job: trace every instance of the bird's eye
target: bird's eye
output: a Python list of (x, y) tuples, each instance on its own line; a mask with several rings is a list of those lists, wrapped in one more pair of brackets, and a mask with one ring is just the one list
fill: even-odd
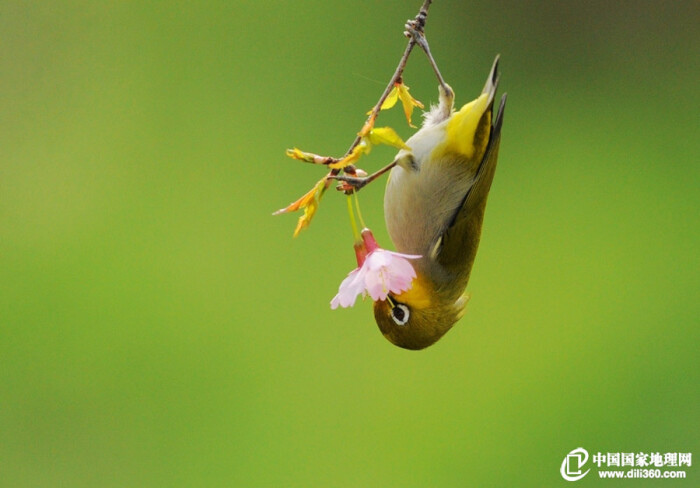
[(402, 326), (406, 325), (409, 319), (410, 315), (409, 309), (406, 305), (402, 304), (396, 304), (391, 310), (392, 318), (397, 325)]

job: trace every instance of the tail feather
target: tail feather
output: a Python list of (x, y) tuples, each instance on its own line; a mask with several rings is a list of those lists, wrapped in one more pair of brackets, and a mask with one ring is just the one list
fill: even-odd
[(498, 86), (500, 78), (500, 74), (498, 70), (500, 55), (496, 55), (494, 62), (483, 89), (481, 94), (485, 93), (489, 95), (488, 102), (490, 107), (493, 103), (493, 102)]

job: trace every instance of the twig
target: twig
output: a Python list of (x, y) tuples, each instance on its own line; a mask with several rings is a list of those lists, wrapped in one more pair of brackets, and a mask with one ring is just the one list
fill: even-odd
[[(373, 121), (377, 117), (382, 105), (390, 93), (395, 84), (401, 79), (409, 56), (417, 42), (414, 36), (408, 36), (410, 37), (407, 45), (395, 71), (387, 86), (365, 122), (365, 126)], [(427, 17), (429, 7), (433, 0), (425, 0), (418, 14), (415, 19), (418, 32), (423, 31)], [(362, 136), (358, 135), (345, 154), (347, 157), (361, 141)]]
[[(382, 105), (389, 95), (395, 84), (401, 80), (403, 72), (406, 66), (409, 56), (417, 42), (415, 36), (406, 33), (409, 40), (402, 56), (393, 75), (384, 91), (375, 105), (362, 128), (372, 123), (377, 117)], [(432, 0), (424, 0), (418, 14), (415, 19), (414, 27), (418, 32), (422, 33), (424, 28), (428, 13)], [(347, 157), (360, 143), (362, 139), (362, 129), (348, 149), (343, 157)], [(341, 169), (333, 169), (327, 176), (326, 188), (329, 185), (331, 180), (340, 173)], [(354, 166), (348, 166), (342, 171), (352, 177), (356, 174)]]

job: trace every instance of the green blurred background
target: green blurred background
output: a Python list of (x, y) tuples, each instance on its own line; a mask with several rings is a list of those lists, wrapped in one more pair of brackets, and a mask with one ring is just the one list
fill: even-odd
[[(270, 213), (297, 198), (322, 176), (322, 169), (287, 159), (283, 150), (293, 146), (323, 154), (343, 154), (388, 80), (405, 45), (403, 22), (416, 14), (420, 1), (355, 2), (313, 0), (292, 2), (4, 2), (0, 3), (0, 486), (5, 487), (282, 487), (565, 486), (558, 469), (566, 453), (580, 446), (592, 452), (691, 451), (700, 462), (700, 390), (698, 269), (700, 16), (697, 2), (625, 1), (472, 2), (435, 0), (426, 27), (434, 54), (461, 105), (478, 95), (496, 53), (501, 53), (501, 90), (509, 93), (499, 165), (488, 207), (481, 247), (469, 287), (472, 297), (465, 317), (440, 343), (422, 352), (408, 352), (392, 346), (378, 333), (368, 301), (348, 310), (331, 311), (328, 304), (354, 261), (344, 199), (330, 191), (309, 230), (292, 240), (297, 215), (272, 217)], [(423, 55), (416, 51), (404, 76), (414, 95), (428, 104), (437, 100), (436, 82)], [(361, 192), (362, 212), (380, 242), (391, 248), (382, 217), (382, 182)], [(378, 147), (360, 166), (373, 171), (391, 160), (394, 151)], [(398, 108), (379, 118), (407, 138), (411, 133)], [(700, 468), (692, 466), (684, 486), (700, 486)], [(607, 484), (589, 475), (580, 485)], [(638, 486), (669, 485), (644, 479)]]

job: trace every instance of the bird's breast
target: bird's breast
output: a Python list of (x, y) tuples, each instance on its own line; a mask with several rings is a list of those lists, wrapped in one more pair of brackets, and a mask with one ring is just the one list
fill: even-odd
[(384, 205), (386, 224), (391, 238), (399, 252), (429, 256), (433, 247), (447, 227), (460, 206), (467, 191), (473, 180), (473, 172), (467, 171), (466, 165), (455, 164), (452, 160), (439, 159), (421, 162), (417, 170), (400, 166), (393, 168), (387, 184)]

